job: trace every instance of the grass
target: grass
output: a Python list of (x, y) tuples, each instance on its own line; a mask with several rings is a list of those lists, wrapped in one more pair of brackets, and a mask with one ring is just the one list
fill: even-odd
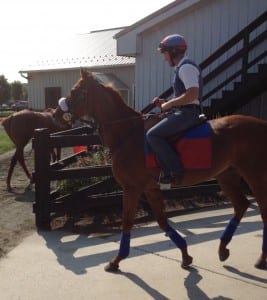
[[(10, 150), (15, 148), (15, 146), (8, 136), (4, 130), (2, 131), (1, 129), (0, 134), (0, 155)], [(0, 111), (0, 118), (6, 117), (15, 112), (13, 111)]]
[(0, 154), (2, 154), (10, 150), (15, 148), (15, 146), (8, 136), (7, 136), (6, 132), (2, 131), (4, 132), (0, 132)]
[(6, 117), (14, 113), (14, 111), (8, 110), (6, 111), (0, 111), (0, 119), (2, 117)]
[[(58, 180), (57, 188), (60, 194), (66, 194), (75, 192), (82, 188), (87, 186), (109, 178), (109, 176), (104, 176), (102, 177), (76, 178), (69, 178), (59, 181)], [(69, 167), (77, 168), (77, 167), (96, 166), (109, 164), (111, 163), (109, 155), (106, 150), (99, 150), (99, 151), (86, 156), (82, 158), (78, 158), (78, 160)], [(118, 185), (113, 183), (111, 184), (107, 183), (105, 187), (105, 193), (121, 190), (121, 189)]]

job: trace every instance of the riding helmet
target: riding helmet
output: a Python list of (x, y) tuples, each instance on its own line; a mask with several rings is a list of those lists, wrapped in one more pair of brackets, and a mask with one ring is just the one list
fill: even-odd
[(158, 49), (161, 53), (167, 52), (173, 57), (177, 56), (178, 54), (182, 54), (186, 51), (187, 47), (186, 41), (185, 41), (184, 37), (178, 34), (173, 34), (165, 37), (160, 43)]

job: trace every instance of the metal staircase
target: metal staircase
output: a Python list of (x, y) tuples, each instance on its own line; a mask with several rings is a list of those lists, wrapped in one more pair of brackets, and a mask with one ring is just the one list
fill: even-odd
[(219, 115), (224, 115), (231, 114), (254, 99), (258, 96), (267, 91), (267, 13), (266, 11), (236, 35), (214, 52), (213, 54), (200, 64), (204, 77), (204, 82), (203, 109), (208, 118), (213, 118)]

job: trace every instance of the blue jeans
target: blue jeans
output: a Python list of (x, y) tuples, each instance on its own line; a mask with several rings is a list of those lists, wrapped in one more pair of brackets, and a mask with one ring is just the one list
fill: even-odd
[(166, 177), (172, 173), (178, 173), (182, 172), (183, 168), (179, 158), (174, 148), (167, 143), (167, 138), (175, 134), (180, 131), (183, 131), (200, 123), (199, 118), (200, 108), (196, 106), (182, 106), (184, 107), (177, 108), (167, 114), (165, 118), (148, 130), (146, 134), (147, 140), (150, 146), (158, 159), (163, 173)]

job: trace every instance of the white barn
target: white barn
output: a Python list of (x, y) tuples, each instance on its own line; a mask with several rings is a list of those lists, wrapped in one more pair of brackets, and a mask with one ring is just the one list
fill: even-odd
[(68, 95), (71, 88), (78, 79), (80, 75), (80, 67), (85, 67), (95, 73), (98, 79), (103, 83), (112, 83), (120, 92), (124, 99), (129, 105), (133, 105), (133, 93), (134, 71), (135, 59), (130, 57), (116, 56), (116, 40), (112, 37), (124, 28), (117, 28), (106, 30), (94, 31), (87, 34), (78, 35), (68, 40), (64, 43), (55, 47), (56, 51), (54, 55), (49, 57), (44, 57), (30, 65), (24, 68), (20, 71), (21, 75), (28, 79), (29, 107), (35, 110), (42, 110), (48, 107), (55, 107), (59, 98)]

